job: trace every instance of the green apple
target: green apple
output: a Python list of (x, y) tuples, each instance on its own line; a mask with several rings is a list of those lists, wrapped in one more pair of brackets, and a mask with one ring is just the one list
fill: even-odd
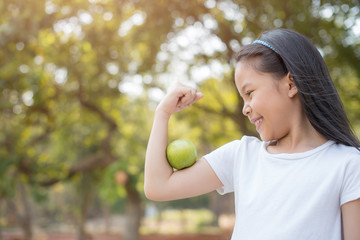
[(196, 162), (197, 156), (197, 152), (195, 144), (190, 140), (188, 139), (179, 139), (172, 142), (167, 146), (166, 153), (167, 159), (171, 166), (176, 169), (179, 170), (188, 167), (192, 165)]

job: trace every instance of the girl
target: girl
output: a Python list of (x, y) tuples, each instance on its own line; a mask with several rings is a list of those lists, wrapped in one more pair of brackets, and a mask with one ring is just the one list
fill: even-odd
[(178, 85), (169, 92), (156, 109), (153, 126), (148, 145), (145, 163), (145, 194), (151, 200), (164, 201), (190, 197), (216, 190), (221, 194), (234, 192), (236, 218), (232, 239), (255, 240), (308, 240), (312, 239), (337, 240), (360, 240), (360, 144), (351, 129), (338, 94), (333, 84), (321, 55), (308, 39), (295, 31), (279, 29), (264, 33), (260, 38), (242, 49), (236, 59), (235, 83), (244, 102), (243, 113), (254, 124), (262, 140), (246, 136), (225, 145), (206, 155), (189, 168), (174, 172), (167, 162), (165, 154), (168, 132), (168, 122), (171, 115), (200, 100), (204, 95), (191, 87)]

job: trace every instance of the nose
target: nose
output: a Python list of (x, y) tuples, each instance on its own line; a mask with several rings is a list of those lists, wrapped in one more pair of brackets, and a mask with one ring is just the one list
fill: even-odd
[(248, 116), (251, 112), (251, 108), (249, 104), (245, 102), (243, 107), (242, 112), (245, 116)]

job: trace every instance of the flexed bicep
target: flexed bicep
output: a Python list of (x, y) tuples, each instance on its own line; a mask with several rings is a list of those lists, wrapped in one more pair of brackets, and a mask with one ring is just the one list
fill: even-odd
[(152, 197), (152, 200), (159, 201), (167, 201), (186, 198), (192, 197), (204, 194), (215, 190), (219, 188), (223, 185), (211, 167), (205, 159), (201, 158), (192, 166), (188, 168), (174, 172), (164, 186), (163, 185), (157, 194)]
[(176, 84), (166, 95), (157, 108), (155, 112), (153, 125), (149, 139), (148, 145), (145, 158), (144, 191), (146, 196), (152, 200), (162, 201), (183, 198), (198, 195), (213, 190), (219, 183), (219, 181), (209, 165), (206, 161), (202, 160), (187, 169), (174, 172), (172, 168), (169, 164), (165, 156), (168, 139), (168, 123), (171, 115), (176, 112), (180, 111), (186, 107), (191, 105), (201, 99), (204, 96), (194, 88), (180, 84)]

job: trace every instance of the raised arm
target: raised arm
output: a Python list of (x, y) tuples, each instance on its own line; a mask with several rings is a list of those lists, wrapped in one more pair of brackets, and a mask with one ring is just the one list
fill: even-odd
[(154, 121), (147, 148), (145, 163), (145, 183), (144, 187), (146, 198), (157, 201), (166, 201), (190, 197), (206, 193), (216, 189), (222, 185), (210, 166), (204, 159), (201, 159), (192, 166), (188, 168), (174, 172), (172, 168), (167, 161), (166, 156), (166, 149), (168, 142), (168, 123), (171, 115), (191, 105), (201, 99), (204, 96), (194, 88), (178, 84), (165, 96), (155, 111)]

